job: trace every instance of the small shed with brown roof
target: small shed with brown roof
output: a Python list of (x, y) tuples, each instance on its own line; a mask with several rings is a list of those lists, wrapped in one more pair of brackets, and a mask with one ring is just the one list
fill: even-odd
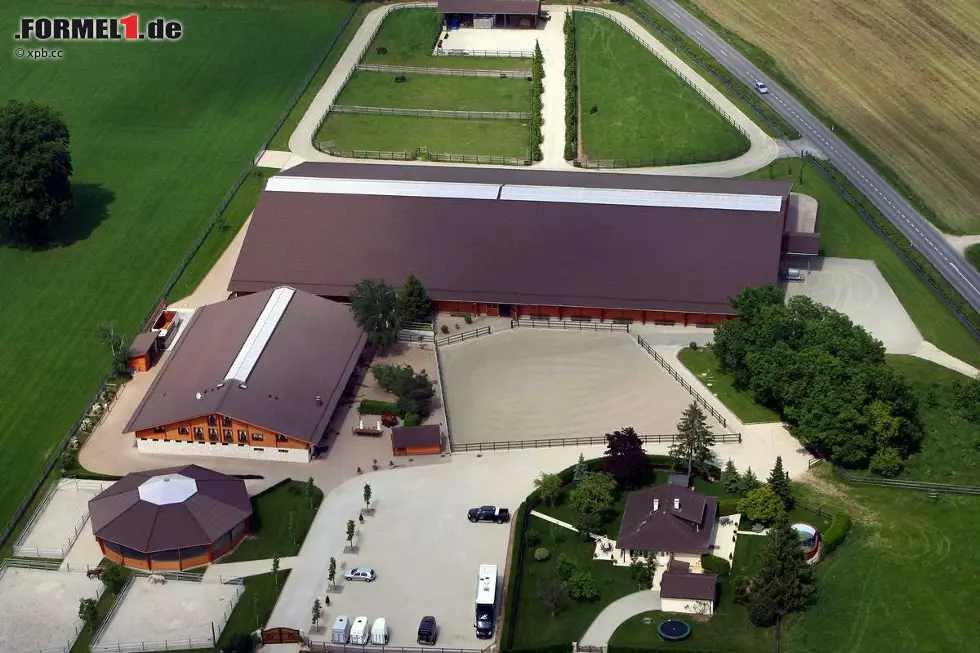
[(91, 500), (89, 506), (93, 533), (105, 557), (125, 566), (156, 570), (182, 570), (207, 564), (235, 548), (248, 533), (252, 507), (250, 498), (243, 480), (195, 465), (188, 465), (130, 473)]
[(536, 27), (541, 11), (541, 0), (438, 0), (437, 13), (444, 15), (448, 25), (482, 28), (503, 27)]
[(157, 334), (151, 331), (140, 334), (134, 338), (129, 350), (128, 357), (128, 367), (131, 371), (140, 372), (145, 372), (151, 367), (154, 361), (158, 350), (157, 345)]
[(440, 454), (442, 449), (442, 437), (440, 425), (433, 425), (410, 426), (395, 427), (391, 429), (392, 453), (396, 456)]

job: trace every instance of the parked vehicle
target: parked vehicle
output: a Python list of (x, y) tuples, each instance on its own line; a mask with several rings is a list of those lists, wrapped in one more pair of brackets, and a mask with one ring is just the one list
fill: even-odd
[(350, 626), (347, 615), (341, 615), (336, 618), (334, 622), (331, 637), (331, 642), (335, 644), (347, 644), (349, 640)]
[(435, 645), (437, 640), (437, 626), (435, 617), (431, 616), (424, 616), (421, 621), (418, 630), (417, 643), (421, 645)]
[(761, 94), (768, 94), (769, 90), (766, 84), (760, 81), (756, 81), (754, 84), (756, 90)]
[(368, 618), (365, 616), (358, 616), (354, 621), (350, 630), (350, 644), (362, 645), (368, 645), (370, 637), (369, 632)]
[(477, 639), (492, 639), (494, 635), (496, 610), (497, 565), (481, 564), (479, 568), (478, 584), (476, 596), (476, 607), (475, 611), (476, 621), (475, 626)]
[(374, 620), (371, 630), (370, 643), (376, 645), (387, 645), (389, 640), (389, 633), (387, 627), (385, 618), (380, 617)]
[(491, 505), (487, 505), (476, 508), (473, 508), (468, 511), (468, 517), (469, 521), (474, 523), (481, 522), (494, 522), (498, 524), (509, 522), (510, 518), (509, 508), (497, 508)]
[(350, 581), (358, 581), (373, 582), (376, 578), (376, 571), (372, 568), (360, 567), (356, 567), (348, 570), (345, 574), (345, 580)]

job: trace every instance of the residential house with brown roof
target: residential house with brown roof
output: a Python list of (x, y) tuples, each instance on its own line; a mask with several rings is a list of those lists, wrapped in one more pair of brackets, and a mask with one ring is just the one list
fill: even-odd
[(135, 434), (139, 452), (308, 462), (314, 447), (325, 437), (327, 428), (354, 371), (363, 357), (367, 336), (353, 319), (347, 306), (288, 287), (279, 287), (197, 309), (124, 430)]

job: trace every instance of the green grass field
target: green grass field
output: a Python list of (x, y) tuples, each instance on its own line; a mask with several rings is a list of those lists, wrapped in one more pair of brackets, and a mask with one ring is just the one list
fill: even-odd
[(964, 253), (967, 261), (976, 269), (980, 270), (980, 244), (975, 244), (967, 247)]
[[(166, 282), (232, 184), (251, 159), (350, 8), (346, 0), (260, 2), (252, 0), (213, 4), (209, 9), (189, 1), (157, 3), (157, 11), (184, 24), (184, 38), (173, 43), (68, 43), (63, 60), (44, 62), (12, 59), (0, 68), (0, 100), (31, 99), (61, 111), (72, 133), (76, 210), (53, 246), (40, 252), (0, 248), (0, 400), (0, 438), (6, 451), (0, 465), (0, 525), (7, 521), (108, 370), (109, 356), (98, 339), (99, 323), (111, 323), (121, 332), (133, 334)], [(45, 15), (72, 16), (89, 15), (112, 16), (131, 9), (130, 4), (66, 3), (47, 3)], [(0, 23), (14, 25), (21, 16), (36, 14), (36, 3), (18, 0), (0, 4)]]
[[(778, 160), (772, 166), (773, 179), (795, 179), (794, 191), (814, 196), (819, 202), (817, 229), (821, 234), (821, 248), (826, 256), (874, 260), (883, 276), (889, 284), (924, 338), (948, 353), (975, 366), (980, 366), (980, 346), (925, 285), (899, 257), (832, 188), (826, 180), (810, 167), (805, 167), (802, 184), (799, 180), (800, 161), (794, 160)], [(765, 179), (770, 178), (768, 167), (745, 176), (746, 178)]]
[(361, 71), (354, 74), (343, 88), (335, 104), (380, 107), (474, 111), (515, 111), (530, 112), (531, 84), (523, 78), (507, 79), (484, 77), (460, 77), (419, 75), (409, 74), (405, 83), (394, 83), (394, 74), (390, 73)]
[[(435, 57), (431, 53), (440, 32), (441, 20), (435, 10), (430, 8), (412, 8), (392, 11), (385, 19), (365, 55), (361, 63), (441, 68), (455, 68), (518, 71), (531, 71), (531, 59), (500, 57), (483, 57), (465, 56)], [(444, 44), (445, 49), (452, 49), (452, 36)], [(378, 48), (386, 48), (387, 54), (378, 54)]]
[(679, 353), (679, 360), (706, 385), (710, 383), (709, 391), (716, 395), (743, 423), (773, 422), (782, 420), (777, 412), (757, 404), (749, 392), (739, 390), (734, 387), (730, 376), (718, 371), (718, 360), (711, 349), (702, 347), (697, 350), (686, 348)]
[(601, 16), (575, 12), (580, 82), (580, 103), (582, 147), (591, 160), (655, 158), (663, 163), (734, 158), (747, 151), (750, 142), (731, 123), (642, 45), (613, 22)]
[(527, 155), (529, 144), (529, 127), (527, 121), (497, 119), (479, 120), (402, 116), (366, 115), (361, 114), (331, 114), (315, 137), (321, 141), (333, 140), (338, 148), (397, 152), (410, 151), (423, 146), (428, 147), (432, 152), (507, 157), (522, 157)]
[(980, 497), (943, 494), (934, 503), (925, 492), (843, 485), (824, 464), (809, 473), (816, 478), (802, 488), (807, 502), (844, 506), (855, 520), (852, 531), (835, 553), (816, 567), (818, 600), (805, 614), (784, 621), (784, 643), (786, 652), (871, 653), (939, 653), (975, 650), (980, 637), (980, 625), (974, 606), (975, 585), (980, 575), (980, 543), (975, 530), (980, 518)]
[(925, 433), (921, 450), (908, 458), (902, 478), (942, 483), (980, 485), (980, 426), (963, 418), (951, 405), (953, 385), (969, 380), (964, 375), (933, 363), (909, 356), (888, 356), (890, 366), (901, 373), (911, 385), (919, 401), (920, 413)]
[[(312, 506), (306, 496), (306, 483), (293, 480), (253, 498), (252, 534), (229, 555), (222, 559), (222, 562), (235, 562), (267, 559), (297, 555), (316, 515), (316, 511), (323, 499), (323, 492), (314, 486), (314, 494)], [(292, 532), (290, 528), (290, 519), (292, 519)]]

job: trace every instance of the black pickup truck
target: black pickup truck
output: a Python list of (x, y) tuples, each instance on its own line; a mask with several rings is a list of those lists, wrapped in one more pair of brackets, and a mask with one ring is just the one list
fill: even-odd
[(510, 518), (509, 510), (505, 508), (497, 508), (494, 506), (482, 506), (477, 508), (473, 508), (468, 511), (468, 517), (469, 521), (474, 523), (481, 522), (494, 522), (498, 524), (509, 522)]

